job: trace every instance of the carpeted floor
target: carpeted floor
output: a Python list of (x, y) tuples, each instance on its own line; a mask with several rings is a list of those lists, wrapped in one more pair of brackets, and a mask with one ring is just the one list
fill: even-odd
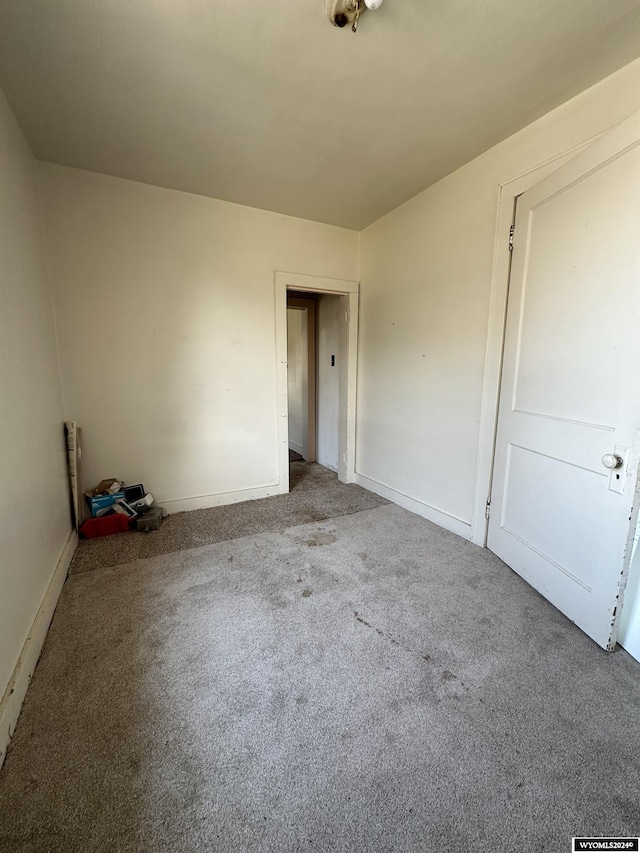
[(336, 474), (316, 463), (308, 464), (303, 461), (290, 464), (290, 493), (232, 505), (179, 513), (165, 518), (159, 531), (146, 533), (131, 532), (90, 540), (82, 540), (74, 556), (70, 573), (77, 573), (124, 564), (129, 562), (262, 532), (353, 513), (385, 504), (386, 500), (354, 484), (344, 484), (338, 481)]
[(237, 853), (319, 851), (366, 853), (569, 851), (571, 835), (636, 835), (640, 830), (640, 669), (624, 651), (606, 655), (488, 551), (480, 549), (395, 506), (387, 505), (336, 518), (251, 535), (69, 577), (0, 777), (0, 847), (1, 851), (148, 851)]

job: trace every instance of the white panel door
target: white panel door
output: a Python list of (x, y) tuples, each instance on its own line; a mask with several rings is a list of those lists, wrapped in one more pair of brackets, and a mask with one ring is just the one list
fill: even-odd
[(604, 648), (614, 648), (637, 511), (637, 482), (640, 428), (640, 119), (634, 116), (519, 198), (517, 203), (488, 542), (488, 547)]

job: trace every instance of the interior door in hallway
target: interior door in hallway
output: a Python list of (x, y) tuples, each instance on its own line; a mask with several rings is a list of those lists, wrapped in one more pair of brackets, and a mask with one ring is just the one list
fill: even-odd
[(637, 511), (637, 479), (640, 431), (640, 120), (635, 118), (615, 129), (518, 199), (516, 216), (488, 540), (487, 546), (606, 650), (614, 648)]
[(287, 375), (288, 397), (288, 447), (302, 456), (306, 462), (316, 462), (316, 305), (315, 296), (291, 294), (287, 298)]

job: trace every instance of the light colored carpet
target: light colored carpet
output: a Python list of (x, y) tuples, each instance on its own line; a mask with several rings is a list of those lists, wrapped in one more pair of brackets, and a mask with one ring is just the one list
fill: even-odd
[(71, 567), (71, 573), (79, 573), (123, 564), (142, 559), (262, 532), (344, 515), (386, 504), (386, 500), (354, 484), (344, 484), (339, 482), (336, 474), (316, 463), (308, 464), (303, 461), (290, 464), (290, 493), (254, 501), (175, 514), (164, 519), (160, 530), (147, 533), (131, 532), (90, 540), (81, 540)]
[(149, 851), (237, 853), (319, 851), (367, 853), (569, 851), (571, 835), (636, 835), (640, 828), (640, 682), (638, 665), (623, 651), (607, 656), (494, 556), (391, 504), (343, 517), (240, 538), (69, 577), (0, 778), (0, 848), (4, 851)]

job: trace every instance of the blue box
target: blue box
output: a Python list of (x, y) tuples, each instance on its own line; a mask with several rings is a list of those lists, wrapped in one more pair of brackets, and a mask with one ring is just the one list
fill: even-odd
[(99, 510), (107, 508), (113, 505), (116, 501), (125, 497), (124, 493), (122, 491), (112, 494), (93, 496), (85, 495), (91, 512), (91, 517), (96, 517)]

